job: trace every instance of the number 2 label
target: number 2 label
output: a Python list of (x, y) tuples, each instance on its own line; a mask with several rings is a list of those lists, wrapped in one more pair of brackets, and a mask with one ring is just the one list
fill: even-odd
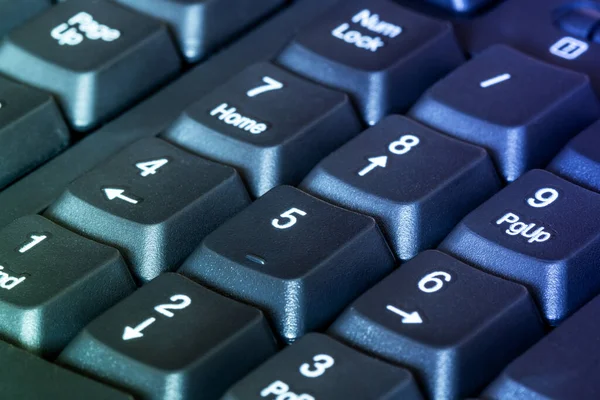
[(170, 296), (170, 300), (174, 303), (167, 304), (163, 304), (159, 305), (154, 308), (157, 312), (165, 316), (170, 318), (174, 316), (174, 314), (171, 310), (178, 310), (186, 308), (190, 305), (192, 301), (188, 296), (179, 294), (177, 295)]

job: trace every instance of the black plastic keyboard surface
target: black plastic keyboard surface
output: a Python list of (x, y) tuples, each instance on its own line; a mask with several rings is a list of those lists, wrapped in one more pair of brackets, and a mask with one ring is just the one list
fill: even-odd
[(600, 2), (551, 0), (151, 0), (0, 0), (0, 360), (0, 399), (86, 398), (175, 400), (210, 399), (334, 400), (599, 399), (596, 311), (600, 300), (600, 124)]

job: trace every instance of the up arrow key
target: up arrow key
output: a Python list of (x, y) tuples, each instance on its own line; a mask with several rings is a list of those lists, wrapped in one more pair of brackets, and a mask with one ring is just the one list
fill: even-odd
[(134, 205), (138, 203), (138, 200), (133, 199), (124, 195), (124, 190), (122, 189), (108, 188), (103, 189), (103, 190), (108, 200), (120, 199)]
[(387, 161), (388, 157), (386, 156), (381, 156), (377, 157), (373, 157), (368, 159), (369, 160), (370, 164), (361, 170), (358, 174), (360, 176), (364, 176), (376, 168), (379, 167), (385, 168), (387, 164)]
[(386, 308), (390, 311), (402, 317), (402, 323), (405, 324), (419, 324), (423, 323), (423, 321), (421, 317), (417, 311), (410, 313), (405, 312), (393, 306), (389, 305)]

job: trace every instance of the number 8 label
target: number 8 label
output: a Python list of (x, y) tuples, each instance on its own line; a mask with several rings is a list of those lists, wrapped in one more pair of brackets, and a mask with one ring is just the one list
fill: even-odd
[(400, 139), (391, 143), (388, 148), (389, 151), (394, 154), (401, 155), (408, 153), (412, 148), (416, 146), (420, 143), (420, 139), (413, 135), (402, 135)]

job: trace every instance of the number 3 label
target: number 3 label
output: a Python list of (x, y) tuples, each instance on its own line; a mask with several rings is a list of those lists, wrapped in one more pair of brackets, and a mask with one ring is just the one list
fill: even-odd
[(319, 377), (325, 373), (325, 371), (333, 366), (335, 362), (331, 356), (324, 354), (320, 354), (313, 357), (313, 365), (306, 363), (302, 364), (299, 369), (300, 373), (304, 376), (310, 378), (314, 378)]
[(279, 219), (276, 218), (272, 220), (272, 226), (278, 229), (287, 229), (293, 227), (297, 222), (297, 218), (293, 215), (296, 214), (306, 217), (307, 213), (297, 208), (292, 208), (284, 212), (279, 216), (288, 220), (288, 222), (282, 224)]

